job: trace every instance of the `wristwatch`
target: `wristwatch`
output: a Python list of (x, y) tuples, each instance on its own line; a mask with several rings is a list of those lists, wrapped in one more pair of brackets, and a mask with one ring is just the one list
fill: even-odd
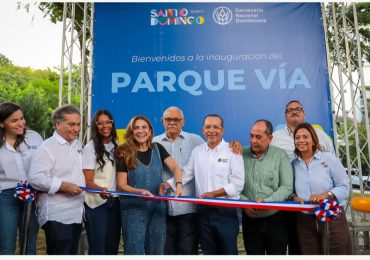
[(327, 193), (328, 197), (329, 198), (333, 198), (336, 196), (330, 191)]

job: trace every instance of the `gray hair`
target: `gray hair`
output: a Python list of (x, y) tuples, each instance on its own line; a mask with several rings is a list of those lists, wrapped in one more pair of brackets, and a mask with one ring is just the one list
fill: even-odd
[(66, 119), (64, 117), (65, 115), (66, 114), (76, 114), (80, 115), (80, 112), (78, 108), (73, 105), (65, 105), (55, 109), (52, 114), (52, 122), (54, 126), (55, 126), (57, 122), (62, 122)]
[(168, 107), (163, 113), (163, 119), (165, 115), (169, 110), (175, 110), (179, 112), (180, 112), (182, 118), (184, 118), (184, 114), (182, 110), (179, 108), (175, 106), (170, 106), (172, 107)]

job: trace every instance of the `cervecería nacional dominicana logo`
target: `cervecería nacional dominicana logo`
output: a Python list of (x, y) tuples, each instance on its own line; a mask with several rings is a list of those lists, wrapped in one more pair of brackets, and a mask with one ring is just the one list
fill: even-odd
[(203, 12), (195, 10), (189, 10), (185, 8), (176, 9), (169, 8), (165, 9), (152, 9), (150, 12), (150, 26), (168, 26), (191, 25), (202, 25), (205, 21), (204, 16), (200, 15)]
[(232, 20), (233, 16), (232, 12), (229, 8), (225, 7), (219, 7), (215, 9), (213, 13), (213, 18), (216, 23), (220, 25), (225, 25), (229, 24)]

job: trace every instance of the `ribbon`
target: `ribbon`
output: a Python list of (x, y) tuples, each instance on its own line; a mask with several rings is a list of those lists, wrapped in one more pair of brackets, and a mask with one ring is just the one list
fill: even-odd
[(20, 181), (22, 182), (18, 183), (16, 188), (15, 189), (14, 197), (24, 202), (31, 202), (35, 199), (36, 193), (36, 191), (29, 185), (27, 181), (24, 182)]
[[(187, 196), (176, 197), (172, 196), (160, 196), (162, 195), (150, 196), (141, 194), (124, 192), (112, 191), (107, 191), (105, 192), (114, 195), (136, 197), (155, 200), (174, 201), (186, 202), (190, 203), (207, 205), (212, 206), (230, 207), (245, 208), (251, 208), (269, 210), (299, 211), (313, 212), (316, 205), (311, 204), (308, 202), (303, 203), (291, 201), (277, 202), (263, 202), (259, 203), (251, 201), (237, 199), (217, 198), (210, 198), (200, 199), (195, 197)], [(83, 187), (79, 187), (83, 190), (87, 192), (98, 193), (105, 193), (102, 190), (93, 188)]]
[(323, 222), (329, 222), (337, 217), (341, 212), (339, 205), (337, 201), (338, 200), (329, 199), (319, 200), (319, 206), (317, 206), (314, 210), (317, 219)]

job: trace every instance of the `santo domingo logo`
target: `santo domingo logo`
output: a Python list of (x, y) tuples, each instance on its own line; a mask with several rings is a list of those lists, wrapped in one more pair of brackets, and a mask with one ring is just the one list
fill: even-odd
[(225, 7), (219, 7), (215, 9), (213, 13), (213, 18), (216, 23), (220, 25), (226, 25), (230, 23), (233, 17), (232, 12), (229, 8)]
[(205, 20), (203, 16), (196, 16), (190, 15), (188, 10), (186, 8), (183, 8), (179, 9), (163, 9), (158, 10), (153, 8), (150, 12), (150, 22), (151, 26), (154, 26), (158, 25), (162, 26), (179, 25), (199, 25), (203, 24)]

